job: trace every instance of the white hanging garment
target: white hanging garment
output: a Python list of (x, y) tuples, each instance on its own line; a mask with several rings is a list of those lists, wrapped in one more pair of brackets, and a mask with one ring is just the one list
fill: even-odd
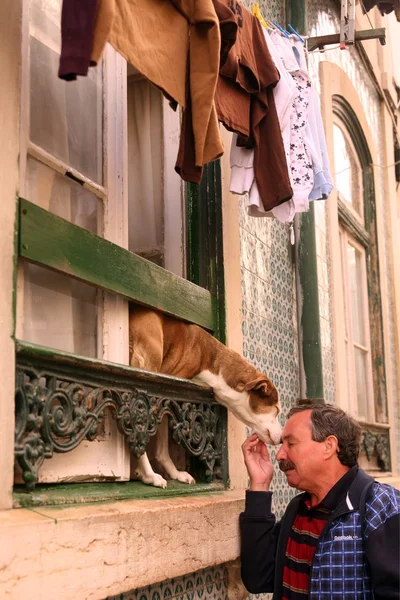
[[(249, 193), (249, 198), (248, 211), (250, 216), (260, 217), (273, 216), (272, 211), (266, 212), (263, 206), (258, 190), (257, 184), (255, 180), (253, 164), (254, 156), (254, 150), (250, 150), (236, 145), (238, 135), (234, 134), (232, 139), (232, 143), (230, 156), (231, 176), (230, 189), (232, 193), (238, 194)], [(265, 39), (270, 52), (280, 76), (280, 80), (274, 89), (274, 97), (284, 145), (287, 160), (289, 166), (291, 109), (296, 88), (293, 79), (284, 66), (278, 53), (267, 32), (263, 30)], [(281, 207), (283, 207), (288, 203), (285, 203), (272, 210), (282, 211)], [(286, 217), (287, 208), (283, 208), (285, 221)]]
[(290, 40), (281, 36), (278, 31), (271, 31), (271, 39), (278, 52), (285, 67), (292, 77), (296, 87), (296, 91), (291, 111), (290, 134), (290, 169), (294, 195), (288, 206), (277, 207), (280, 211), (273, 209), (274, 216), (283, 222), (292, 223), (295, 213), (308, 211), (309, 205), (309, 196), (313, 187), (314, 181), (312, 159), (313, 150), (308, 143), (306, 131), (309, 112), (311, 93), (311, 81), (307, 71), (301, 69), (295, 57)]
[(249, 193), (248, 214), (253, 217), (274, 217), (283, 223), (291, 224), (296, 213), (308, 211), (310, 200), (326, 199), (333, 188), (319, 99), (309, 76), (303, 44), (294, 35), (289, 39), (285, 38), (277, 31), (272, 31), (270, 36), (264, 29), (264, 35), (272, 57), (280, 74), (280, 80), (274, 91), (274, 96), (294, 194), (292, 199), (267, 212), (263, 207), (254, 176), (253, 161), (254, 151), (236, 146), (237, 135), (233, 136), (230, 159), (231, 163), (231, 191), (238, 194)]
[[(314, 179), (314, 185), (309, 197), (310, 200), (315, 200), (326, 199), (333, 188), (333, 180), (330, 172), (329, 159), (319, 99), (315, 88), (311, 85), (311, 92), (308, 117), (306, 129), (306, 140), (312, 156)], [(307, 71), (307, 65), (303, 42), (294, 36), (290, 37), (295, 55), (298, 61), (301, 70)]]

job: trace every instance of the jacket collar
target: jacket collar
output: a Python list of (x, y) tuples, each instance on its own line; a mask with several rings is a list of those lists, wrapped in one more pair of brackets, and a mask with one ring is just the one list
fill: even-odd
[(362, 469), (357, 467), (352, 467), (358, 469), (354, 480), (350, 486), (346, 495), (338, 505), (333, 514), (333, 519), (345, 513), (352, 512), (359, 509), (361, 495), (363, 490), (368, 483), (374, 481), (374, 478), (369, 475)]
[[(333, 512), (345, 497), (356, 477), (358, 472), (358, 466), (354, 466), (342, 476), (330, 490), (319, 504), (313, 507), (314, 508), (322, 506)], [(310, 500), (310, 496), (307, 492), (304, 498), (306, 500)]]

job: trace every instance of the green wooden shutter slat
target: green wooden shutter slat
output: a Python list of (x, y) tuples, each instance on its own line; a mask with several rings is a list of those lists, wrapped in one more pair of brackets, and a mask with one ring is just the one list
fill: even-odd
[(19, 255), (28, 260), (71, 276), (100, 288), (123, 296), (130, 300), (155, 308), (211, 330), (215, 330), (214, 315), (214, 298), (210, 292), (169, 272), (145, 259), (71, 223), (23, 199), (20, 199)]

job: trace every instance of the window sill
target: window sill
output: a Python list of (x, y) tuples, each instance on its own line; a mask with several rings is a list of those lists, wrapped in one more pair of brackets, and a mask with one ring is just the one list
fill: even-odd
[(23, 598), (28, 594), (31, 600), (53, 600), (55, 589), (62, 600), (99, 600), (215, 565), (235, 560), (240, 550), (238, 520), (239, 514), (244, 508), (244, 490), (210, 493), (206, 495), (147, 500), (131, 500), (75, 506), (12, 509), (0, 512), (0, 538), (2, 542), (2, 563), (6, 568), (0, 570), (0, 598), (7, 591), (15, 598)]
[(189, 486), (175, 481), (169, 481), (167, 488), (163, 489), (145, 485), (137, 480), (128, 482), (90, 483), (79, 483), (48, 485), (37, 485), (34, 491), (28, 493), (24, 485), (15, 486), (13, 497), (13, 508), (27, 508), (47, 506), (63, 506), (101, 502), (111, 502), (123, 500), (146, 500), (182, 497), (220, 492), (226, 489), (222, 483), (198, 483)]

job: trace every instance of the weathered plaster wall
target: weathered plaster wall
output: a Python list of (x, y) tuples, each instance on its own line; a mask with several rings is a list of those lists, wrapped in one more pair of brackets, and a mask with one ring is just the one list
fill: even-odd
[(0, 3), (0, 65), (3, 81), (0, 96), (0, 129), (1, 133), (0, 156), (0, 186), (2, 197), (0, 208), (1, 235), (0, 240), (0, 329), (1, 340), (0, 347), (0, 378), (2, 383), (0, 393), (0, 471), (1, 475), (0, 498), (0, 509), (10, 507), (13, 481), (14, 397), (14, 384), (15, 358), (13, 337), (14, 333), (13, 287), (14, 267), (14, 244), (16, 213), (16, 199), (18, 188), (19, 127), (21, 37), (20, 25), (21, 13), (21, 1), (7, 0)]

